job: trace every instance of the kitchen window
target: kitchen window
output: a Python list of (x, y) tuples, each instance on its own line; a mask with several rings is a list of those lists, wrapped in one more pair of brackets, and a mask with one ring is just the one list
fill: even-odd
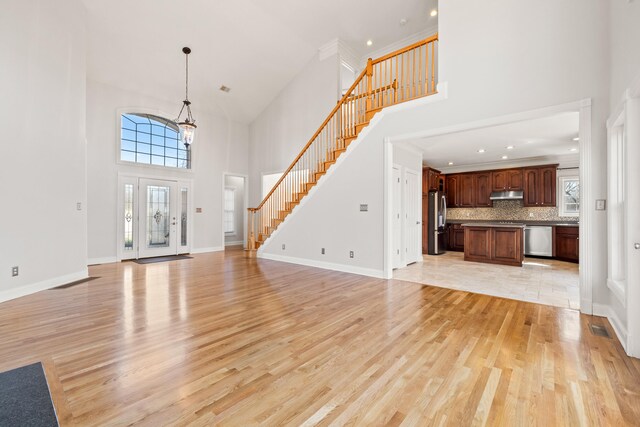
[(578, 177), (561, 177), (559, 180), (559, 214), (563, 217), (575, 217), (579, 216), (580, 198), (580, 185)]

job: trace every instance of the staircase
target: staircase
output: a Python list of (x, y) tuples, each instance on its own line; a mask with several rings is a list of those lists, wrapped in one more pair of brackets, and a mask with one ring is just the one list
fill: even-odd
[(272, 189), (257, 207), (248, 209), (248, 251), (253, 254), (273, 233), (293, 210), (328, 171), (356, 138), (362, 129), (367, 126), (374, 115), (385, 107), (397, 104), (436, 93), (436, 62), (438, 35), (435, 35), (377, 59), (369, 59), (366, 67), (348, 90)]

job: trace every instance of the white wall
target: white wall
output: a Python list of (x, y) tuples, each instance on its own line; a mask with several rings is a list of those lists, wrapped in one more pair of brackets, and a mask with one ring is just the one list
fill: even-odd
[[(2, 2), (0, 17), (0, 87), (0, 123), (5, 131), (2, 137), (2, 165), (0, 169), (0, 186), (3, 202), (0, 212), (0, 301), (86, 277), (87, 243), (85, 202), (86, 198), (85, 117), (85, 48), (84, 7), (80, 1), (53, 2), (46, 0), (7, 0)], [(11, 266), (20, 266), (19, 277), (11, 277)], [(76, 203), (82, 203), (83, 210), (76, 210)]]
[(231, 176), (227, 175), (225, 178), (225, 188), (231, 188), (235, 190), (234, 192), (235, 232), (232, 234), (225, 234), (225, 245), (231, 244), (244, 243), (244, 234), (245, 224), (244, 215), (245, 209), (244, 205), (245, 195), (245, 177)]
[[(605, 120), (608, 114), (608, 64), (602, 60), (608, 50), (608, 21), (601, 18), (608, 15), (608, 3), (597, 0), (533, 1), (497, 0), (491, 3), (462, 0), (455, 2), (441, 2), (439, 13), (439, 62), (440, 82), (448, 82), (448, 99), (441, 102), (418, 105), (401, 112), (388, 113), (335, 172), (308, 203), (301, 207), (299, 214), (291, 216), (290, 228), (274, 237), (274, 241), (293, 242), (294, 235), (305, 236), (306, 242), (314, 242), (314, 248), (298, 247), (298, 243), (291, 244), (290, 256), (320, 261), (318, 244), (329, 241), (339, 248), (336, 263), (378, 271), (383, 270), (383, 138), (411, 134), (591, 98), (593, 102), (592, 120), (591, 163), (592, 175), (582, 185), (591, 187), (596, 198), (606, 198), (606, 143)], [(589, 239), (595, 249), (596, 262), (593, 269), (594, 302), (608, 302), (608, 291), (606, 287), (606, 212), (593, 211), (594, 220)], [(358, 203), (369, 202), (370, 211), (365, 218), (354, 210)], [(344, 258), (344, 249), (351, 246), (362, 255), (351, 261)], [(266, 245), (265, 252), (274, 253), (280, 245)]]
[(640, 78), (640, 55), (638, 51), (640, 47), (640, 2), (625, 0), (610, 0), (610, 42), (611, 48), (610, 52), (611, 74), (610, 78), (611, 104), (612, 109), (616, 108), (621, 101), (624, 90), (628, 88), (635, 79)]
[(260, 202), (261, 175), (271, 173), (284, 171), (326, 118), (336, 104), (339, 87), (339, 65), (338, 55), (334, 54), (321, 61), (318, 56), (314, 57), (292, 81), (250, 125), (250, 156), (249, 163), (251, 172), (249, 189), (250, 193), (250, 207)]
[(202, 213), (193, 213), (194, 225), (192, 252), (223, 249), (222, 233), (223, 171), (248, 174), (248, 127), (209, 113), (194, 103), (192, 107), (198, 127), (193, 149), (192, 171), (174, 170), (139, 165), (119, 164), (119, 122), (118, 109), (125, 108), (154, 110), (159, 114), (171, 118), (178, 114), (180, 103), (179, 99), (169, 101), (123, 90), (112, 86), (89, 80), (87, 90), (88, 231), (88, 249), (90, 262), (106, 262), (114, 260), (117, 252), (117, 173), (142, 173), (153, 177), (193, 179), (193, 208), (202, 208)]

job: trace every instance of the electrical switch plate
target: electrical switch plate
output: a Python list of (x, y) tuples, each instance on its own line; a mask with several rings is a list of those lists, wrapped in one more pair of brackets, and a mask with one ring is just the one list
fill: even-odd
[(596, 202), (596, 210), (605, 210), (606, 208), (606, 200), (602, 199), (597, 199)]
[(19, 268), (18, 266), (14, 266), (13, 268), (12, 266), (12, 277), (15, 277), (19, 275)]
[(349, 257), (352, 258), (354, 258), (354, 251), (350, 251), (349, 253)]

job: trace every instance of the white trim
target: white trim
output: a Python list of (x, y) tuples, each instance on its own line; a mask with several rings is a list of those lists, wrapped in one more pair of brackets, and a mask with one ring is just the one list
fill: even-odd
[(593, 315), (602, 317), (606, 317), (614, 330), (619, 341), (626, 352), (627, 352), (628, 344), (629, 337), (627, 333), (627, 330), (623, 322), (621, 322), (616, 313), (610, 306), (596, 303), (593, 303)]
[(393, 145), (389, 142), (389, 138), (385, 137), (383, 141), (383, 165), (384, 169), (383, 174), (383, 225), (384, 229), (383, 234), (383, 271), (385, 279), (393, 279), (393, 244), (392, 240), (393, 234), (393, 222), (391, 219), (393, 215), (393, 202), (392, 198), (393, 192), (393, 184), (392, 180), (393, 172)]
[(204, 253), (217, 252), (224, 251), (224, 246), (219, 246), (215, 247), (209, 247), (192, 249), (189, 253), (192, 254), (200, 254)]
[[(595, 215), (594, 206), (596, 186), (595, 181), (602, 178), (594, 175), (594, 168), (592, 164), (592, 152), (594, 148), (591, 143), (592, 123), (591, 114), (592, 100), (588, 98), (583, 100), (500, 116), (416, 132), (402, 134), (387, 138), (387, 142), (394, 143), (484, 128), (549, 116), (564, 112), (579, 111), (580, 165), (579, 170), (581, 186), (580, 200), (580, 249), (581, 259), (579, 272), (580, 276), (580, 309), (582, 313), (591, 314), (593, 301), (593, 266), (596, 262), (594, 254), (594, 249), (588, 235), (593, 229), (593, 224)], [(438, 83), (439, 94), (416, 100), (416, 102), (434, 100), (435, 96), (447, 97), (447, 83)], [(409, 108), (417, 104), (409, 103), (402, 103), (380, 111), (391, 113)]]
[(334, 263), (313, 260), (272, 254), (266, 254), (258, 252), (258, 257), (264, 259), (312, 267), (336, 271), (354, 274), (383, 279), (385, 278), (384, 271), (360, 267)]
[(226, 177), (231, 176), (243, 178), (244, 182), (244, 197), (242, 210), (244, 211), (242, 216), (243, 220), (243, 232), (242, 239), (243, 247), (246, 248), (247, 237), (249, 232), (248, 227), (248, 217), (249, 197), (249, 175), (245, 174), (230, 172), (223, 172), (222, 179), (222, 221), (221, 226), (223, 247), (225, 244), (225, 237), (238, 235), (235, 230), (233, 235), (225, 233), (224, 220), (225, 207), (224, 204), (224, 193), (226, 188)]
[(626, 287), (626, 283), (618, 280), (607, 279), (607, 286), (608, 288), (616, 298), (622, 307), (626, 307), (626, 298), (625, 293)]
[(114, 263), (118, 262), (118, 258), (114, 256), (109, 257), (93, 258), (88, 259), (88, 265), (94, 265), (107, 264)]
[(82, 270), (66, 275), (48, 279), (43, 281), (31, 284), (0, 292), (0, 303), (35, 293), (80, 280), (85, 279), (89, 277), (87, 268), (82, 269)]
[[(553, 164), (558, 163), (562, 167), (579, 167), (579, 153), (571, 154), (557, 156), (542, 156), (532, 157), (525, 159), (515, 159), (509, 162), (499, 161), (486, 162), (463, 166), (450, 166), (436, 168), (443, 174), (447, 174), (471, 172), (486, 170), (505, 169), (531, 166), (535, 166), (543, 164)], [(404, 145), (415, 148), (412, 142), (408, 142)]]
[(239, 245), (244, 243), (244, 241), (240, 240), (242, 241), (233, 241), (225, 242), (224, 246), (230, 246)]

